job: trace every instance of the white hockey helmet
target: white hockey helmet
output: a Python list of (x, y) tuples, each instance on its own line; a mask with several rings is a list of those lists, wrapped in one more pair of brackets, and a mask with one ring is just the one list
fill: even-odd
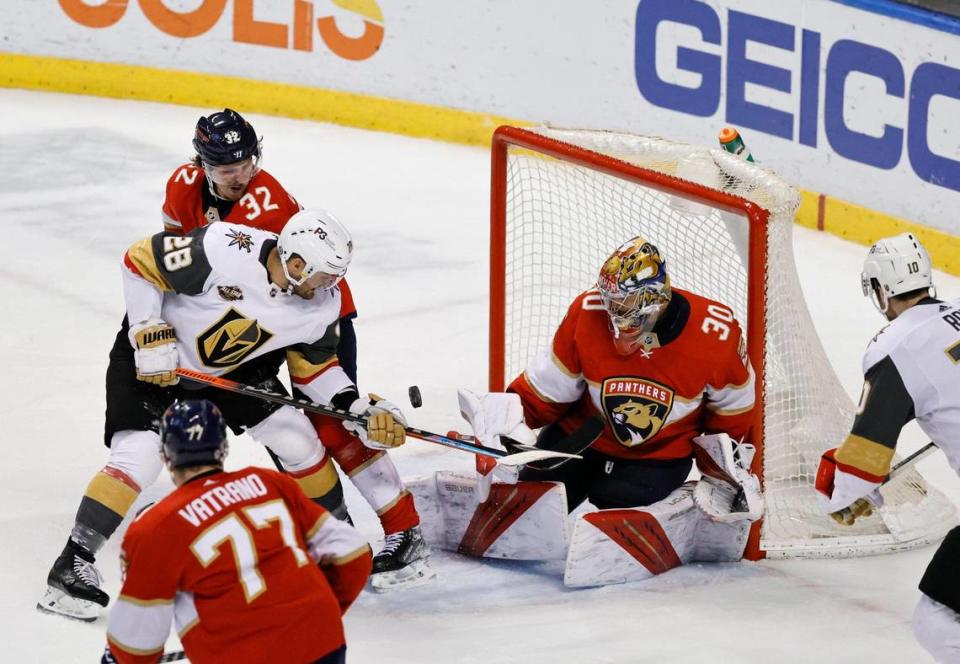
[[(287, 222), (280, 233), (277, 246), (285, 276), (293, 286), (306, 285), (311, 288), (329, 289), (336, 285), (345, 274), (353, 256), (353, 242), (350, 234), (342, 223), (332, 213), (319, 209), (304, 209), (293, 215)], [(291, 277), (287, 263), (294, 256), (300, 257), (306, 264), (298, 279)]]
[(865, 296), (871, 296), (875, 305), (881, 313), (886, 313), (889, 306), (889, 298), (897, 295), (924, 288), (930, 289), (931, 295), (935, 297), (935, 288), (932, 283), (932, 266), (928, 253), (921, 243), (910, 232), (880, 240), (871, 247), (865, 260), (861, 277), (862, 288)]

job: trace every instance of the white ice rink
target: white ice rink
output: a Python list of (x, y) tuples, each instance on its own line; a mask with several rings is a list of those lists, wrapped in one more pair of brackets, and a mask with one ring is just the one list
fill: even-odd
[[(7, 90), (0, 91), (0, 368), (2, 372), (0, 488), (0, 662), (97, 662), (103, 649), (106, 618), (84, 625), (34, 611), (49, 567), (62, 548), (86, 484), (107, 458), (102, 442), (103, 378), (109, 349), (123, 314), (119, 267), (124, 249), (135, 240), (158, 231), (165, 180), (190, 155), (193, 126), (204, 109)], [(563, 588), (559, 566), (477, 561), (439, 552), (433, 558), (442, 578), (421, 588), (381, 595), (364, 593), (347, 616), (348, 660), (353, 663), (629, 662), (750, 662), (909, 663), (930, 661), (912, 638), (909, 619), (919, 594), (915, 587), (934, 548), (894, 555), (837, 561), (778, 561), (678, 568), (648, 583), (573, 591)], [(454, 390), (462, 386), (483, 390), (486, 382), (488, 151), (272, 117), (250, 116), (264, 138), (266, 166), (304, 205), (326, 207), (338, 213), (353, 231), (358, 253), (349, 275), (359, 312), (359, 385), (405, 405), (408, 385), (420, 385), (425, 406), (406, 412), (413, 425), (441, 432), (460, 425)], [(859, 395), (861, 351), (883, 321), (860, 292), (859, 271), (866, 248), (797, 227), (794, 236), (801, 278), (820, 337), (843, 384), (853, 396)], [(472, 466), (472, 456), (413, 440), (393, 455), (404, 477)], [(920, 470), (955, 501), (960, 501), (960, 483), (939, 454), (921, 463)], [(359, 527), (378, 548), (382, 536), (374, 515), (346, 482), (348, 503)], [(246, 437), (233, 441), (228, 467), (269, 463), (264, 451)], [(118, 545), (122, 530), (98, 557), (111, 597), (119, 587)], [(942, 296), (960, 296), (960, 280), (936, 274)], [(899, 449), (909, 453), (925, 440), (913, 426), (904, 435)], [(140, 499), (155, 499), (171, 488), (165, 477)]]

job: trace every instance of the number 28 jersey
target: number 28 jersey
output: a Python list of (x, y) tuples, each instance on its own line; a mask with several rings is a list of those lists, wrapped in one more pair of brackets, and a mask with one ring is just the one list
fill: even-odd
[(340, 289), (317, 290), (309, 301), (296, 295), (288, 295), (270, 282), (266, 262), (277, 241), (274, 234), (244, 226), (215, 222), (183, 236), (163, 232), (132, 245), (124, 256), (126, 305), (131, 322), (159, 317), (175, 329), (181, 367), (222, 376), (253, 358), (285, 348), (292, 375), (310, 396), (325, 402), (342, 388), (353, 385), (339, 366), (337, 327), (341, 309)]
[(557, 422), (569, 434), (588, 418), (600, 414), (607, 423), (593, 449), (609, 456), (630, 459), (679, 459), (693, 454), (692, 439), (702, 433), (727, 433), (736, 440), (747, 440), (754, 421), (755, 381), (740, 328), (728, 306), (674, 287), (672, 300), (655, 329), (636, 352), (628, 356), (620, 355), (615, 348), (607, 314), (595, 289), (577, 296), (555, 334), (551, 346), (531, 361), (525, 372), (513, 381), (508, 389), (521, 395), (527, 423), (533, 428)]

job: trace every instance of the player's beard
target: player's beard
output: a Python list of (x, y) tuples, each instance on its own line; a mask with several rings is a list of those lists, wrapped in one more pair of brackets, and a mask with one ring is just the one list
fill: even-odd
[(306, 287), (302, 285), (294, 286), (293, 290), (295, 294), (303, 299), (308, 300), (313, 298), (315, 294), (316, 289)]

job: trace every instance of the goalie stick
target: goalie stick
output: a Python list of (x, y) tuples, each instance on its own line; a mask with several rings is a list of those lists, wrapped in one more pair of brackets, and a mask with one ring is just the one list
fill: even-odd
[[(406, 427), (406, 433), (411, 436), (429, 442), (496, 459), (498, 463), (510, 466), (519, 466), (547, 459), (566, 460), (582, 458), (579, 454), (545, 450), (517, 443), (505, 444), (506, 450), (488, 448), (478, 444), (463, 440), (451, 438), (413, 427)], [(266, 389), (239, 383), (228, 379), (183, 368), (177, 368), (178, 376), (191, 381), (275, 403), (286, 405), (342, 420), (365, 423), (367, 419), (344, 410), (281, 394)], [(589, 420), (581, 428), (570, 436), (578, 441), (589, 440), (582, 448), (588, 447), (600, 433), (596, 423)]]

